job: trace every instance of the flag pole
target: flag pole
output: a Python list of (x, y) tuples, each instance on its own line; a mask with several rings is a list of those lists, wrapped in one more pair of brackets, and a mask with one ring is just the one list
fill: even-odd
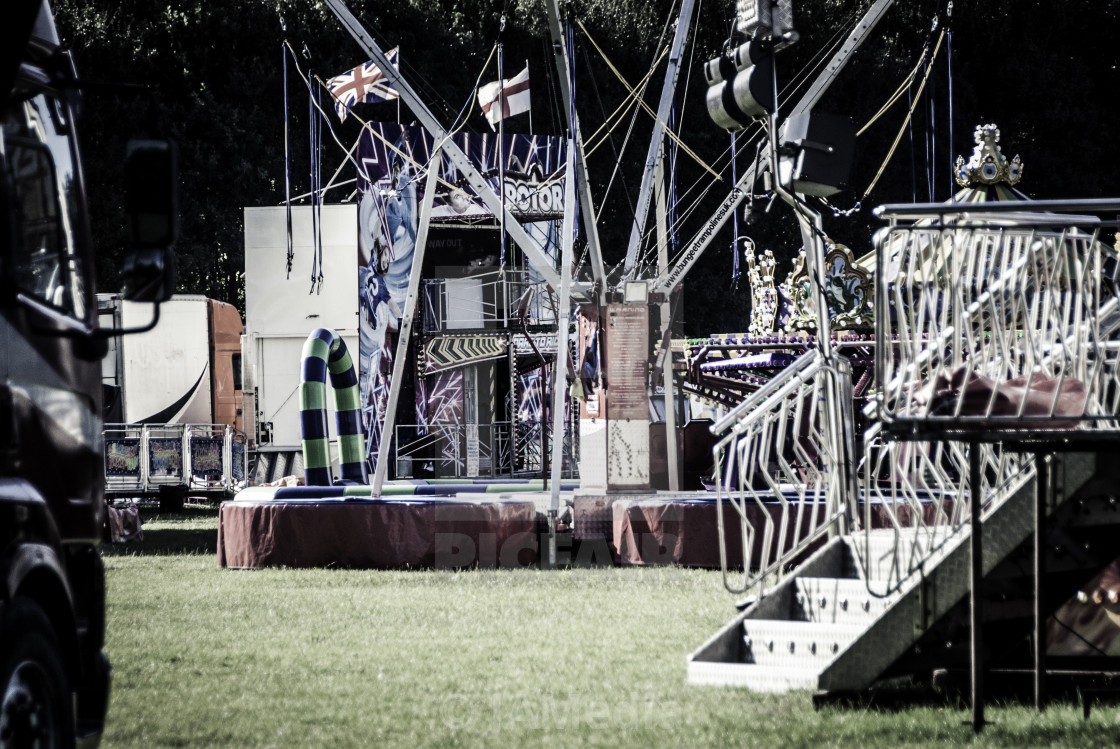
[[(530, 135), (534, 133), (532, 122), (532, 107), (530, 102), (530, 106), (528, 110), (529, 118), (529, 131)], [(529, 62), (526, 58), (525, 63), (526, 70), (528, 68)]]
[(499, 140), (499, 171), (498, 190), (502, 206), (500, 217), (500, 258), (499, 272), (504, 274), (506, 255), (504, 175), (505, 171), (504, 146), (504, 122), (506, 105), (503, 72), (503, 40), (506, 17), (504, 13), (500, 18), (499, 39), (497, 47), (498, 82), (498, 98), (496, 102), (499, 114), (498, 130)]
[[(500, 235), (499, 282), (503, 288), (509, 289), (504, 277), (506, 256), (504, 175), (505, 171), (504, 148), (504, 129), (505, 97), (503, 73), (503, 41), (506, 18), (504, 12), (500, 18), (497, 52), (498, 82), (497, 100), (490, 106), (498, 106), (498, 147), (499, 167), (498, 192), (501, 203), (500, 222)], [(516, 476), (518, 451), (517, 420), (518, 411), (517, 390), (518, 379), (516, 346), (509, 345), (510, 396), (509, 418), (510, 426), (510, 477)]]

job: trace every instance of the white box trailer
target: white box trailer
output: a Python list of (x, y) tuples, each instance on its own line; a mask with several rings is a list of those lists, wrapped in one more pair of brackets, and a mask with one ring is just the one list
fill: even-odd
[[(202, 296), (178, 296), (160, 306), (160, 320), (157, 327), (145, 333), (110, 339), (110, 348), (102, 364), (103, 383), (119, 388), (119, 419), (120, 423), (207, 423), (211, 422), (210, 373), (206, 298)], [(99, 295), (99, 314), (101, 327), (135, 328), (144, 326), (152, 320), (153, 305), (126, 302), (113, 295)]]
[[(142, 496), (165, 490), (192, 491), (225, 493), (241, 485), (246, 475), (245, 439), (242, 429), (241, 357), (240, 341), (243, 330), (240, 314), (234, 306), (198, 295), (177, 295), (160, 305), (159, 325), (149, 331), (111, 339), (101, 366), (105, 398), (106, 496)], [(98, 295), (98, 311), (101, 328), (145, 328), (153, 319), (153, 306), (123, 301), (118, 295)]]
[[(299, 386), (302, 349), (309, 334), (318, 327), (333, 329), (342, 336), (357, 366), (359, 339), (357, 204), (335, 204), (321, 207), (322, 286), (312, 293), (311, 277), (314, 258), (311, 206), (292, 206), (294, 258), (290, 275), (287, 270), (287, 220), (285, 207), (247, 207), (244, 212), (245, 246), (246, 329), (242, 342), (245, 393), (255, 393), (256, 441), (262, 451), (295, 451), (300, 449)], [(328, 398), (329, 424), (334, 425), (333, 400)], [(337, 462), (337, 448), (332, 451)]]

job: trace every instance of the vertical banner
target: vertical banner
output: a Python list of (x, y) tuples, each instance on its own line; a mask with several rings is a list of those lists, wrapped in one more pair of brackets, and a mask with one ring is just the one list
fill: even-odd
[(519, 374), (518, 422), (528, 424), (539, 424), (544, 416), (543, 399), (543, 381), (544, 374), (542, 368), (539, 367)]
[[(446, 154), (432, 164), (432, 139), (422, 128), (386, 123), (368, 123), (359, 140), (357, 161), (359, 200), (358, 223), (360, 323), (359, 380), (368, 457), (378, 453), (388, 396), (399, 319), (404, 306), (418, 230), (418, 212), (427, 170), (433, 166), (440, 171), (433, 204), (432, 225), (459, 226), (481, 222), (492, 224), (496, 220)], [(496, 193), (501, 191), (511, 212), (522, 222), (546, 222), (543, 229), (529, 235), (540, 238), (543, 244), (553, 240), (549, 225), (564, 215), (563, 169), (567, 141), (553, 136), (506, 135), (502, 149), (497, 135), (464, 133), (452, 137)], [(448, 263), (435, 252), (430, 241), (428, 254), (434, 266)], [(505, 153), (504, 183), (499, 186), (499, 157)], [(417, 395), (433, 389), (417, 385)]]
[(361, 190), (358, 213), (359, 295), (362, 312), (360, 323), (359, 383), (364, 424), (367, 436), (367, 457), (377, 455), (388, 396), (396, 331), (407, 291), (417, 232), (417, 162), (412, 153), (412, 145), (402, 129), (398, 128), (394, 139), (363, 155), (360, 160), (367, 179)]
[(416, 476), (458, 476), (461, 471), (458, 450), (458, 435), (464, 416), (463, 370), (459, 369), (441, 372), (418, 381), (416, 391), (416, 413), (419, 451), (413, 454)]

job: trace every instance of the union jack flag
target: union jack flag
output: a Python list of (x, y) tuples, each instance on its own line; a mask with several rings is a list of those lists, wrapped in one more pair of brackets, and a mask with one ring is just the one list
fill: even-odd
[[(399, 98), (399, 93), (389, 84), (381, 70), (374, 62), (370, 61), (347, 72), (329, 79), (326, 83), (335, 101), (335, 105), (340, 121), (344, 121), (348, 111), (354, 103), (387, 101)], [(386, 57), (395, 69), (399, 69), (398, 57), (399, 46), (386, 53)]]

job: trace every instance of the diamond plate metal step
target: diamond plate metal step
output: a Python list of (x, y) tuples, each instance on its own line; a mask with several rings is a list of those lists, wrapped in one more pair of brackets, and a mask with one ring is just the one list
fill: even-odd
[[(917, 534), (877, 531), (833, 539), (809, 558), (795, 575), (786, 578), (760, 600), (733, 619), (688, 658), (689, 683), (733, 685), (764, 692), (810, 689), (833, 691), (866, 689), (934, 624), (967, 594), (969, 575), (969, 529), (967, 525), (951, 535), (941, 535), (931, 552), (925, 543), (914, 543)], [(1033, 476), (1026, 473), (1006, 486), (982, 522), (985, 575), (1033, 533)], [(1098, 462), (1115, 459), (1109, 455), (1067, 454), (1054, 458), (1059, 487), (1055, 507), (1074, 494), (1092, 477)]]
[(794, 582), (795, 588), (793, 618), (818, 623), (867, 624), (882, 614), (894, 599), (887, 597), (887, 585), (878, 581), (855, 579), (810, 577), (797, 577)]
[(747, 620), (743, 621), (743, 636), (747, 662), (759, 665), (790, 666), (797, 668), (815, 667), (818, 672), (867, 629), (865, 623), (849, 623), (845, 624), (774, 620)]
[(864, 555), (864, 569), (868, 579), (884, 581), (904, 577), (921, 564), (925, 545), (915, 537), (913, 533), (896, 533), (890, 530), (869, 532), (862, 537), (853, 537), (852, 542), (861, 544), (866, 543), (866, 551)]
[(713, 662), (695, 662), (689, 664), (689, 683), (697, 685), (728, 686), (745, 687), (755, 692), (768, 693), (783, 693), (796, 690), (818, 690), (819, 668), (798, 668), (794, 666), (766, 666), (752, 665), (749, 670), (744, 670), (740, 664)]

